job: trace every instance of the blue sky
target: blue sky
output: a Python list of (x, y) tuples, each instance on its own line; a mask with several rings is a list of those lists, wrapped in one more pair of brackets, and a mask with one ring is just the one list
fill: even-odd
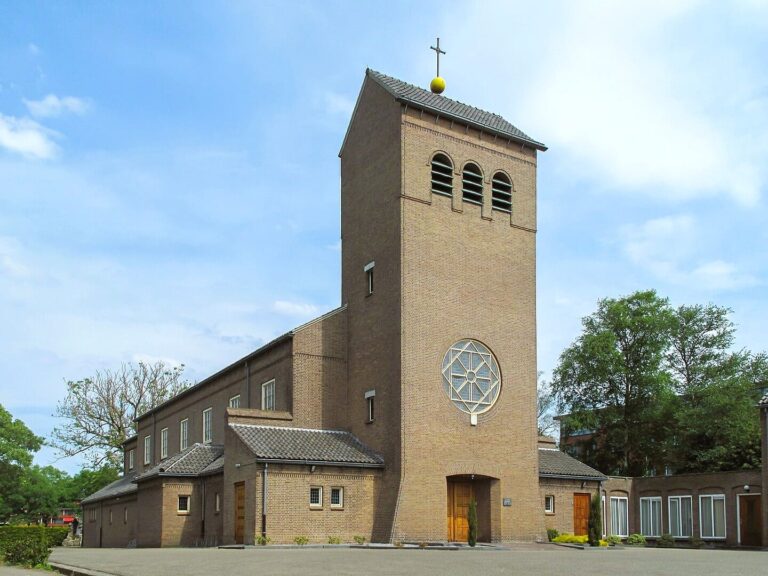
[[(734, 308), (738, 347), (768, 350), (766, 283), (768, 279), (768, 210), (765, 205), (768, 158), (768, 8), (767, 2), (442, 2), (2, 2), (0, 14), (0, 402), (41, 436), (49, 434), (56, 402), (64, 396), (64, 382), (130, 361), (159, 359), (186, 365), (189, 378), (201, 379), (277, 335), (340, 304), (338, 150), (367, 66), (426, 88), (434, 73), (434, 54), (428, 49), (438, 34), (447, 55), (440, 61), (448, 96), (500, 114), (551, 149), (539, 157), (538, 324), (539, 368), (548, 374), (599, 299), (653, 287), (675, 304), (712, 302)], [(78, 459), (58, 460), (51, 449), (43, 449), (36, 461), (76, 471)]]

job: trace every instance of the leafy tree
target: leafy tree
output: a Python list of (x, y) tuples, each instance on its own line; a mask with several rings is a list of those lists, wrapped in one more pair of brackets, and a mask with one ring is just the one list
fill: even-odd
[(6, 521), (23, 506), (23, 498), (19, 493), (18, 488), (26, 471), (32, 463), (33, 455), (42, 446), (42, 439), (36, 436), (22, 421), (13, 418), (11, 414), (0, 404), (0, 496), (0, 522)]
[(136, 417), (169, 399), (189, 386), (189, 382), (183, 379), (184, 366), (171, 367), (159, 362), (154, 364), (125, 364), (118, 370), (97, 371), (93, 377), (67, 382), (67, 397), (57, 405), (56, 416), (67, 420), (66, 424), (54, 429), (52, 444), (66, 456), (85, 455), (92, 467), (97, 468), (105, 464), (119, 466), (121, 458), (121, 444), (135, 433), (134, 421)]
[(667, 429), (662, 424), (673, 397), (668, 373), (664, 369), (664, 355), (672, 322), (672, 313), (666, 299), (661, 298), (653, 291), (642, 291), (622, 298), (601, 300), (595, 313), (583, 319), (584, 330), (581, 336), (563, 352), (554, 374), (552, 386), (559, 399), (559, 409), (571, 412), (563, 424), (569, 429), (586, 428), (594, 431), (598, 445), (586, 462), (609, 474), (642, 475), (648, 468), (650, 459), (658, 458)]
[(555, 433), (557, 428), (557, 424), (554, 418), (554, 411), (556, 407), (557, 399), (555, 393), (549, 383), (541, 379), (542, 374), (540, 371), (537, 386), (537, 430), (539, 436), (549, 436)]
[(73, 506), (78, 502), (118, 479), (120, 475), (120, 469), (114, 466), (107, 464), (95, 470), (87, 469), (83, 469), (77, 474), (69, 479), (66, 487), (65, 498), (68, 506)]
[(67, 504), (65, 495), (69, 478), (66, 473), (51, 466), (40, 467), (35, 465), (28, 468), (22, 476), (21, 481), (16, 491), (23, 505), (16, 511), (15, 520), (34, 523), (39, 522), (46, 524), (52, 518), (56, 516), (60, 508)]
[(599, 546), (602, 532), (601, 499), (600, 494), (595, 493), (591, 498), (588, 522), (588, 541), (590, 545), (594, 547)]

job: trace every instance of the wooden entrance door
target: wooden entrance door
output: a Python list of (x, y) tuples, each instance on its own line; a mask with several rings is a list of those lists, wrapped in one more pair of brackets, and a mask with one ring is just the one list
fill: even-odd
[(239, 482), (234, 485), (235, 491), (235, 543), (240, 544), (244, 544), (245, 512), (245, 487), (244, 482)]
[(472, 482), (460, 481), (448, 481), (448, 537), (449, 541), (462, 542), (467, 542), (469, 534), (468, 513), (470, 501), (474, 498), (473, 487)]
[(744, 546), (753, 546), (757, 547), (762, 546), (761, 495), (738, 495), (740, 538), (740, 544)]
[(573, 503), (573, 513), (574, 535), (588, 535), (588, 530), (589, 514), (591, 498), (591, 494), (579, 493), (575, 493)]

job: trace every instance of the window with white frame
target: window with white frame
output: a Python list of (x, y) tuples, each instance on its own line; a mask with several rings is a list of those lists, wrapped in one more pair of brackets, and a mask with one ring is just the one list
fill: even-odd
[(163, 428), (161, 431), (161, 452), (160, 456), (162, 460), (168, 457), (168, 428)]
[(640, 531), (642, 535), (649, 537), (661, 537), (661, 497), (642, 497), (640, 500)]
[(611, 517), (611, 526), (612, 534), (622, 537), (627, 537), (629, 532), (628, 527), (628, 497), (610, 497)]
[(607, 535), (606, 508), (606, 498), (604, 494), (601, 497), (601, 513), (602, 535), (604, 539)]
[(690, 538), (692, 535), (693, 522), (692, 511), (692, 496), (669, 496), (668, 501), (669, 533), (676, 538)]
[(144, 450), (143, 461), (145, 465), (151, 464), (151, 436), (147, 435), (144, 439)]
[(127, 524), (128, 520), (128, 508), (126, 507), (124, 507), (124, 524)]
[(367, 422), (373, 422), (375, 415), (375, 390), (370, 390), (365, 393), (365, 397), (367, 405)]
[(190, 511), (190, 495), (178, 495), (178, 506), (177, 511), (181, 514), (188, 514)]
[(311, 508), (322, 508), (322, 487), (316, 486), (311, 486), (310, 489), (309, 503)]
[(275, 410), (275, 380), (273, 379), (269, 381), (262, 384), (262, 410)]
[(344, 502), (344, 491), (343, 487), (332, 487), (331, 490), (330, 500), (330, 504), (331, 508), (343, 508)]
[(239, 408), (240, 406), (240, 396), (239, 394), (234, 396), (229, 399), (229, 407), (232, 408)]
[(550, 514), (554, 514), (555, 510), (555, 499), (554, 495), (546, 495), (544, 498), (544, 505), (545, 513)]
[(188, 446), (188, 435), (189, 421), (186, 417), (185, 419), (181, 420), (179, 429), (180, 435), (180, 451), (185, 450)]
[(700, 517), (700, 531), (702, 539), (724, 539), (726, 536), (725, 511), (725, 496), (721, 494), (717, 495), (703, 495), (699, 497)]
[(374, 290), (374, 271), (375, 263), (376, 262), (372, 261), (367, 264), (363, 268), (366, 275), (366, 295), (371, 296)]
[(203, 443), (212, 443), (212, 408), (207, 408), (202, 412), (203, 420)]
[(128, 470), (133, 470), (135, 466), (135, 449), (131, 449), (128, 453)]
[(215, 512), (218, 513), (220, 512), (220, 495), (217, 491), (215, 494)]

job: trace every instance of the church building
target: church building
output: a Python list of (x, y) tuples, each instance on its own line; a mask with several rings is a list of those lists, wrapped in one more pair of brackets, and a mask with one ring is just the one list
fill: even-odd
[(536, 423), (536, 157), (547, 148), (501, 117), (434, 93), (368, 69), (340, 152), (342, 263), (340, 307), (283, 335), (137, 418), (137, 435), (125, 442), (124, 477), (83, 500), (84, 546), (180, 546), (292, 542), (301, 535), (316, 543), (361, 539), (374, 542), (467, 542), (469, 502), (476, 502), (479, 542), (545, 541), (547, 526), (556, 525), (562, 531), (585, 531), (589, 500), (606, 477), (538, 438)]

